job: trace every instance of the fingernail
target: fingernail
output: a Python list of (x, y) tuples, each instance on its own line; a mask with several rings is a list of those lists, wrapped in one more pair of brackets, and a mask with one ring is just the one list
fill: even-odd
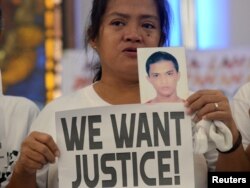
[(190, 115), (191, 113), (191, 109), (190, 108), (186, 108), (186, 113)]
[(60, 156), (60, 152), (58, 150), (55, 152), (55, 156), (58, 157)]

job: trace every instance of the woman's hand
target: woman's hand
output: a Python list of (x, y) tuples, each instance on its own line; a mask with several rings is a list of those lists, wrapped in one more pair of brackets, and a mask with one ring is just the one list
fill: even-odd
[(192, 121), (197, 122), (201, 120), (201, 119), (210, 120), (218, 120), (223, 122), (231, 130), (232, 134), (238, 134), (237, 130), (236, 125), (232, 116), (232, 114), (228, 98), (220, 91), (218, 90), (201, 90), (196, 92), (186, 99), (185, 105), (187, 108), (187, 112), (190, 116), (191, 115), (195, 114)]
[(59, 150), (56, 144), (51, 136), (47, 134), (39, 132), (32, 132), (23, 142), (21, 146), (20, 156), (16, 163), (15, 168), (15, 173), (22, 173), (35, 174), (37, 170), (42, 168), (45, 165), (49, 163), (54, 163), (56, 159), (59, 155)]

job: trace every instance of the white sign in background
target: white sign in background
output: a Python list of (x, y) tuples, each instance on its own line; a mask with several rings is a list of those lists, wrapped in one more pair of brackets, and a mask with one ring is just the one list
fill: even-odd
[(165, 186), (179, 188), (194, 187), (194, 176), (191, 121), (190, 117), (185, 115), (185, 109), (183, 104), (172, 104), (160, 103), (154, 104), (118, 105), (103, 107), (56, 112), (57, 141), (61, 154), (59, 160), (59, 187), (145, 187), (158, 187)]

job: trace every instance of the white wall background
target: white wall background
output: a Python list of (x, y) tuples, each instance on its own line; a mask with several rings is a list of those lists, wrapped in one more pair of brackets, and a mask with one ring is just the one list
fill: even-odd
[(243, 46), (250, 46), (250, 0), (229, 0), (230, 5), (230, 9), (231, 17), (229, 18), (231, 21), (230, 27), (231, 33), (230, 42), (231, 46), (236, 46), (234, 47)]
[(78, 24), (75, 24), (75, 43), (77, 48), (81, 48), (83, 47), (84, 35), (85, 29), (86, 24), (85, 24), (88, 20), (88, 18), (92, 3), (92, 0), (74, 0), (75, 6), (75, 14), (76, 22), (74, 22)]

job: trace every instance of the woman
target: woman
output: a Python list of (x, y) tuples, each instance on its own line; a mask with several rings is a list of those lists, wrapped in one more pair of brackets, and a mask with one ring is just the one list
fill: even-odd
[[(31, 130), (32, 132), (22, 144), (22, 151), (19, 159), (16, 164), (10, 187), (20, 184), (25, 188), (36, 187), (36, 181), (39, 187), (53, 187), (57, 187), (57, 169), (56, 164), (52, 165), (59, 154), (59, 150), (55, 142), (56, 131), (55, 126), (55, 112), (58, 111), (80, 108), (122, 104), (140, 103), (139, 87), (137, 61), (137, 48), (142, 47), (153, 47), (162, 46), (168, 38), (169, 24), (169, 17), (168, 6), (164, 0), (142, 0), (138, 1), (130, 0), (94, 0), (92, 9), (91, 22), (87, 34), (87, 41), (95, 50), (98, 54), (100, 59), (101, 68), (96, 76), (93, 84), (70, 95), (59, 98), (46, 106), (34, 123)], [(229, 128), (232, 132), (235, 141), (238, 137), (238, 132), (232, 118), (228, 102), (225, 96), (221, 93), (217, 91), (201, 91), (189, 97), (186, 104), (190, 114), (196, 111), (196, 116), (195, 121), (205, 117), (210, 120), (217, 119), (223, 121)], [(217, 165), (220, 170), (223, 170), (225, 165), (223, 159), (227, 162), (230, 158), (225, 154), (221, 154)], [(208, 163), (214, 165), (216, 158), (216, 150), (208, 154)], [(204, 166), (205, 172), (202, 179), (205, 179), (207, 171), (205, 159), (203, 156), (199, 156), (200, 161), (196, 160)], [(233, 164), (226, 164), (229, 170), (234, 168)], [(201, 186), (206, 187), (205, 180), (201, 182)], [(43, 169), (37, 173), (38, 176), (36, 180), (36, 173), (38, 169)], [(215, 109), (214, 103), (220, 106)]]

